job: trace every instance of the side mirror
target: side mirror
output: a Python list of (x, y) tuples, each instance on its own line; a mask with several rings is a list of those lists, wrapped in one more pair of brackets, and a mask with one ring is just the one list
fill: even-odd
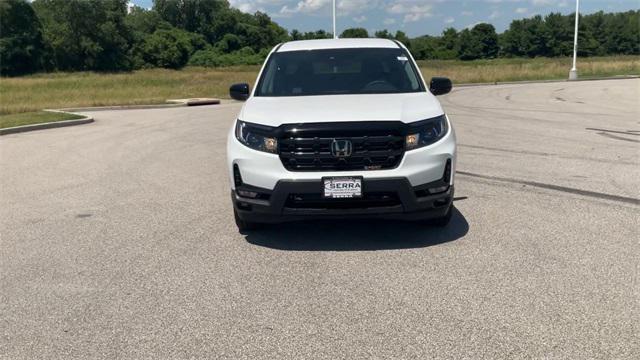
[(250, 88), (248, 84), (246, 83), (237, 83), (239, 84), (234, 84), (230, 87), (229, 92), (231, 98), (236, 100), (243, 101), (247, 100), (249, 98), (250, 92)]
[(432, 77), (430, 84), (430, 91), (434, 96), (443, 95), (449, 93), (452, 89), (452, 83), (450, 79), (445, 77)]

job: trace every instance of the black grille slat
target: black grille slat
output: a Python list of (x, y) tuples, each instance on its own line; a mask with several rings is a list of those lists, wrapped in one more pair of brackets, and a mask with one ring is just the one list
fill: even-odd
[(333, 158), (332, 154), (328, 152), (322, 152), (318, 153), (314, 152), (310, 151), (312, 152), (285, 152), (281, 153), (281, 157), (300, 159), (310, 159), (321, 158), (319, 159), (326, 158)]
[(404, 150), (366, 150), (364, 151), (358, 151), (354, 152), (354, 155), (358, 156), (369, 157), (396, 156), (404, 154)]
[[(291, 171), (338, 171), (388, 169), (396, 167), (404, 155), (404, 146), (406, 127), (402, 122), (383, 121), (375, 122), (356, 122), (342, 123), (334, 122), (288, 125), (283, 125), (278, 135), (279, 147), (279, 156), (285, 168)], [(331, 152), (331, 144), (336, 139), (352, 141), (353, 151), (351, 156), (344, 158), (335, 157)]]

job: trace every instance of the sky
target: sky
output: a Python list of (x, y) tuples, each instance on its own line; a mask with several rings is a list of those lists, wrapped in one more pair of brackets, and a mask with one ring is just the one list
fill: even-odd
[[(375, 30), (388, 29), (394, 32), (399, 29), (412, 37), (422, 35), (439, 35), (446, 27), (454, 27), (458, 29), (469, 27), (481, 22), (493, 23), (499, 33), (504, 31), (512, 20), (528, 17), (538, 14), (544, 15), (552, 12), (571, 13), (575, 12), (575, 0), (337, 0), (338, 4), (337, 28), (339, 33), (347, 27), (364, 27), (372, 34)], [(311, 31), (321, 29), (331, 31), (332, 0), (228, 0), (232, 6), (246, 12), (253, 13), (258, 10), (267, 13), (280, 25), (289, 30)], [(601, 10), (608, 12), (615, 12), (640, 9), (640, 0), (580, 0), (580, 13), (592, 13)], [(130, 0), (134, 4), (147, 8), (151, 7), (153, 0)]]

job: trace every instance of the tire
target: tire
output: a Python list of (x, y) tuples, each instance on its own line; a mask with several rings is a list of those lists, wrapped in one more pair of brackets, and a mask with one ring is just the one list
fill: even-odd
[(258, 229), (260, 226), (260, 224), (252, 222), (245, 221), (241, 219), (238, 215), (236, 210), (234, 208), (234, 217), (236, 225), (239, 231), (242, 232), (250, 231)]
[(451, 205), (445, 215), (441, 217), (433, 219), (430, 222), (431, 225), (437, 227), (446, 227), (450, 222), (452, 218), (454, 205)]

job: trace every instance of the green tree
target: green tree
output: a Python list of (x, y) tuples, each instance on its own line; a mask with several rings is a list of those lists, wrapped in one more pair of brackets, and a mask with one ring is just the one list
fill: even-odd
[(408, 36), (402, 31), (398, 30), (395, 34), (394, 39), (404, 44), (408, 47), (410, 48), (410, 40)]
[(615, 54), (640, 55), (640, 10), (614, 14), (607, 14), (604, 21), (604, 31), (607, 35), (603, 40), (605, 50), (607, 54)]
[(302, 40), (302, 35), (304, 35), (297, 30), (298, 29), (293, 29), (290, 33), (290, 39), (294, 41), (301, 40)]
[(483, 59), (494, 58), (497, 56), (499, 50), (498, 41), (498, 37), (493, 26), (493, 25), (482, 23), (474, 26), (471, 30), (467, 29), (463, 30), (460, 34), (460, 45), (459, 58), (463, 60)]
[(235, 8), (231, 8), (226, 0), (154, 0), (154, 9), (162, 18), (173, 26), (186, 31), (202, 34), (210, 44), (215, 44), (222, 40), (226, 34), (232, 34), (240, 38), (240, 47), (252, 47), (256, 53), (262, 48), (271, 47), (289, 38), (286, 30), (273, 22), (267, 14), (260, 12), (253, 14), (246, 14)]
[(267, 14), (261, 12), (257, 12), (253, 15), (241, 13), (237, 16), (243, 20), (236, 27), (233, 33), (238, 35), (242, 41), (242, 47), (251, 47), (255, 52), (259, 52), (261, 49), (271, 47), (288, 39), (287, 31), (273, 22)]
[(440, 39), (440, 58), (452, 59), (456, 57), (459, 47), (459, 34), (455, 28), (448, 28), (444, 30)]
[[(551, 13), (545, 17), (537, 16), (528, 19), (514, 20), (510, 25), (509, 29), (500, 36), (501, 56), (524, 56), (528, 57), (545, 56), (551, 57), (571, 55), (573, 48), (574, 14), (564, 15), (557, 13)], [(618, 54), (640, 54), (640, 11), (631, 11), (623, 13), (615, 13), (609, 14), (602, 12), (580, 16), (578, 51), (579, 56), (600, 56)]]
[(459, 45), (459, 35), (456, 29), (452, 28), (445, 29), (440, 37), (430, 37), (428, 40), (430, 51), (430, 58), (435, 59), (454, 59), (458, 57)]
[(157, 12), (153, 10), (149, 10), (136, 6), (135, 5), (125, 19), (125, 22), (132, 32), (132, 41), (130, 54), (130, 58), (132, 63), (132, 67), (136, 69), (152, 65), (145, 62), (144, 53), (145, 40), (152, 34), (159, 29), (170, 30), (173, 28), (171, 24), (163, 20)]
[[(559, 13), (551, 13), (545, 17), (544, 21), (546, 48), (547, 50), (544, 55), (552, 57), (565, 56), (571, 55), (573, 48), (574, 25), (573, 21), (570, 17), (564, 16)], [(538, 56), (543, 54), (538, 54), (531, 50), (528, 50), (524, 53), (528, 56)]]
[(375, 32), (374, 37), (379, 38), (392, 39), (394, 38), (392, 34), (386, 29), (382, 30), (380, 30)]
[(44, 62), (45, 50), (45, 44), (41, 24), (30, 4), (23, 0), (5, 0), (0, 3), (0, 74), (5, 75), (17, 75), (42, 70), (45, 66)]
[(157, 29), (169, 29), (173, 26), (164, 20), (162, 18), (155, 10), (148, 10), (134, 5), (125, 19), (126, 25), (135, 33), (142, 35), (146, 35), (154, 33)]
[(255, 53), (251, 47), (246, 47), (231, 53), (222, 53), (217, 48), (197, 51), (189, 60), (189, 65), (196, 66), (216, 67), (221, 66), (244, 65), (257, 65), (263, 62), (269, 51), (269, 49), (262, 49), (259, 53)]
[(368, 32), (366, 29), (362, 28), (350, 28), (345, 30), (341, 33), (340, 38), (368, 38), (369, 36)]
[(190, 34), (182, 30), (174, 28), (170, 30), (158, 30), (145, 39), (143, 47), (143, 58), (146, 63), (156, 67), (172, 68), (176, 69), (185, 66), (194, 50), (193, 46), (190, 40)]
[(416, 59), (424, 60), (433, 59), (435, 58), (436, 51), (437, 39), (432, 36), (426, 35), (417, 38), (411, 39), (410, 43), (411, 47), (411, 51), (413, 55)]
[(481, 44), (469, 29), (465, 29), (460, 32), (460, 49), (458, 57), (462, 60), (473, 60), (481, 58)]
[(35, 10), (43, 25), (45, 38), (52, 48), (54, 60), (57, 68), (63, 70), (113, 70), (128, 69), (131, 64), (129, 56), (130, 45), (132, 41), (130, 29), (126, 26), (124, 20), (127, 13), (127, 0), (37, 0), (32, 3)]
[(319, 39), (328, 39), (333, 37), (333, 34), (329, 33), (324, 30), (318, 30), (314, 32), (312, 31), (303, 33), (302, 35), (302, 39), (306, 40)]
[(478, 24), (472, 28), (471, 32), (474, 37), (480, 44), (481, 58), (493, 58), (497, 57), (499, 50), (498, 40), (498, 36), (493, 25), (484, 23), (480, 23), (482, 24)]
[(237, 36), (233, 34), (225, 34), (223, 38), (216, 44), (216, 48), (218, 48), (221, 52), (228, 53), (239, 50), (242, 46), (242, 40)]

